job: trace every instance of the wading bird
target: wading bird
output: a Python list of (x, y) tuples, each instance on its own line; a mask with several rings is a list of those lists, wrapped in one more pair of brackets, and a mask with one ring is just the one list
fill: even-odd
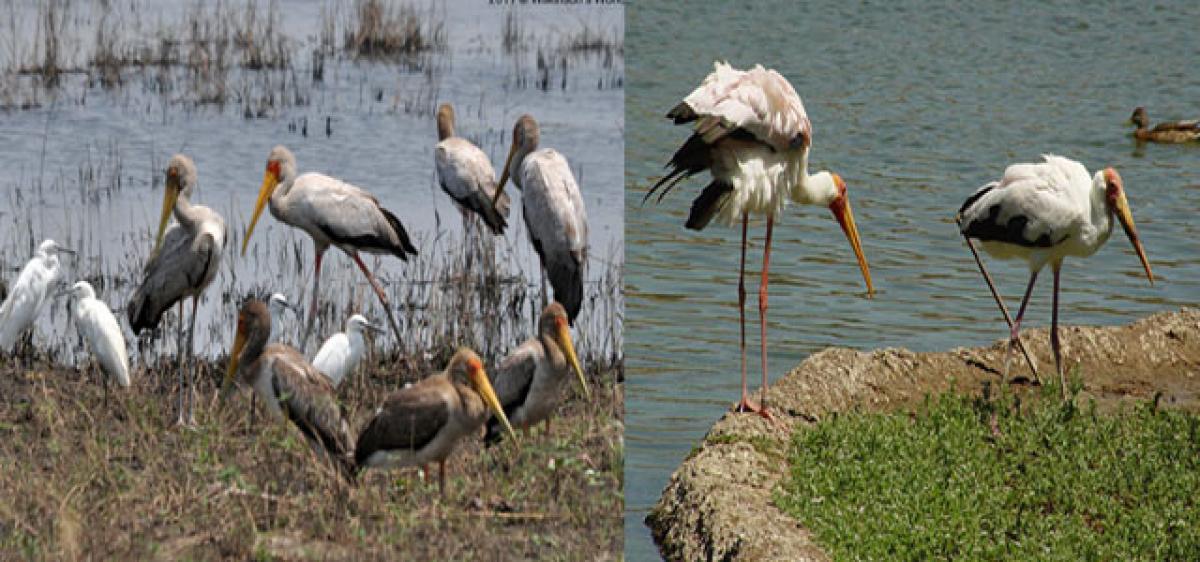
[(79, 335), (86, 343), (99, 365), (104, 377), (103, 384), (106, 404), (107, 400), (109, 379), (115, 380), (120, 387), (129, 388), (131, 380), (125, 340), (117, 320), (105, 302), (98, 299), (92, 286), (87, 281), (80, 281), (74, 284), (70, 292), (74, 300), (73, 316)]
[(1135, 136), (1138, 140), (1162, 143), (1183, 143), (1195, 141), (1200, 141), (1200, 120), (1172, 121), (1158, 123), (1152, 128), (1148, 127), (1150, 122), (1145, 108), (1139, 106), (1134, 111), (1129, 120), (1136, 126)]
[[(546, 307), (539, 318), (537, 335), (525, 341), (502, 360), (494, 372), (493, 385), (504, 411), (514, 427), (525, 429), (543, 421), (548, 433), (551, 418), (560, 400), (563, 389), (573, 372), (577, 378), (585, 398), (590, 400), (590, 393), (571, 338), (566, 312), (560, 304), (555, 302)], [(487, 425), (486, 441), (493, 442), (501, 437), (500, 422), (495, 418), (490, 418)]]
[[(175, 154), (168, 163), (162, 209), (154, 249), (145, 267), (142, 281), (135, 291), (128, 306), (128, 317), (133, 334), (157, 327), (163, 313), (178, 302), (180, 315), (179, 404), (178, 424), (194, 426), (194, 373), (187, 367), (194, 355), (194, 331), (199, 299), (206, 288), (210, 286), (218, 271), (226, 237), (226, 226), (223, 218), (209, 207), (191, 204), (190, 198), (197, 181), (197, 171), (191, 159), (181, 154)], [(192, 307), (185, 355), (183, 344), (183, 300), (191, 298)], [(177, 222), (168, 228), (168, 220), (173, 213)]]
[(52, 240), (48, 239), (40, 243), (33, 256), (22, 268), (15, 283), (12, 284), (4, 301), (0, 308), (0, 350), (10, 354), (21, 335), (31, 328), (46, 302), (53, 285), (58, 282), (60, 275), (59, 253), (75, 253)]
[(587, 217), (579, 187), (564, 155), (551, 148), (539, 148), (540, 133), (538, 122), (527, 113), (519, 118), (513, 129), (511, 146), (492, 205), (498, 204), (503, 194), (504, 186), (510, 176), (522, 193), (523, 218), (531, 241), (553, 289), (554, 300), (563, 305), (571, 322), (578, 316), (583, 300), (583, 287), (586, 274), (588, 231)]
[(382, 207), (374, 196), (359, 188), (331, 177), (316, 173), (297, 174), (295, 157), (286, 147), (276, 146), (270, 152), (263, 181), (242, 246), (243, 257), (256, 224), (269, 201), (271, 213), (277, 220), (306, 232), (314, 241), (315, 269), (312, 304), (300, 345), (303, 349), (310, 335), (317, 310), (321, 264), (324, 252), (333, 244), (350, 256), (370, 282), (385, 311), (396, 339), (400, 339), (399, 329), (383, 289), (361, 259), (359, 252), (394, 255), (405, 261), (418, 253), (403, 226), (395, 215)]
[[(1080, 162), (1053, 155), (1044, 155), (1045, 162), (1015, 164), (1008, 167), (1000, 180), (983, 185), (963, 203), (956, 217), (961, 231), (970, 246), (970, 239), (980, 240), (985, 252), (999, 259), (1023, 259), (1029, 264), (1030, 278), (1015, 320), (1011, 324), (1009, 354), (1019, 342), (1020, 324), (1039, 272), (1048, 264), (1052, 267), (1054, 278), (1051, 344), (1064, 397), (1066, 392), (1058, 331), (1058, 308), (1061, 266), (1066, 257), (1089, 257), (1108, 240), (1114, 225), (1114, 214), (1128, 236), (1151, 284), (1154, 278), (1134, 223), (1120, 176), (1111, 166), (1091, 177)], [(982, 273), (1007, 320), (1008, 315), (982, 262), (976, 259)]]
[(469, 348), (460, 348), (443, 371), (392, 393), (378, 409), (358, 438), (355, 455), (359, 471), (367, 467), (388, 468), (424, 465), (435, 461), (439, 463), (439, 490), (444, 493), (445, 463), (459, 440), (477, 433), (488, 417), (488, 408), (498, 418), (515, 441), (515, 434), (497, 398), (479, 357)]
[(334, 387), (339, 386), (346, 376), (353, 372), (364, 356), (365, 351), (364, 330), (370, 330), (376, 332), (383, 331), (368, 322), (366, 318), (359, 314), (354, 314), (346, 322), (345, 331), (334, 334), (325, 341), (313, 359), (313, 365), (330, 379)]
[(270, 314), (272, 323), (271, 336), (271, 343), (289, 343), (283, 339), (283, 316), (285, 312), (291, 313), (300, 316), (301, 312), (296, 305), (290, 303), (284, 295), (280, 293), (274, 293), (269, 297), (268, 304), (268, 310)]
[(509, 196), (503, 195), (496, 200), (496, 183), (494, 170), (490, 160), (484, 152), (465, 138), (455, 136), (455, 118), (453, 107), (446, 102), (439, 106), (436, 119), (439, 140), (434, 152), (439, 184), (443, 191), (454, 200), (466, 217), (469, 212), (479, 216), (495, 235), (502, 235), (507, 225), (510, 203)]
[[(701, 231), (714, 218), (729, 226), (741, 222), (741, 264), (739, 272), (738, 297), (741, 330), (742, 392), (736, 411), (751, 411), (770, 417), (765, 403), (768, 380), (766, 322), (768, 299), (768, 272), (773, 226), (788, 202), (829, 207), (853, 249), (870, 295), (874, 294), (868, 265), (864, 255), (844, 182), (840, 176), (825, 170), (809, 176), (807, 166), (812, 137), (811, 125), (799, 96), (783, 75), (758, 65), (747, 71), (738, 70), (718, 61), (713, 72), (666, 115), (677, 124), (691, 124), (694, 132), (669, 160), (670, 172), (650, 189), (643, 202), (660, 190), (658, 202), (682, 180), (708, 169), (713, 179), (693, 202), (685, 227)], [(762, 376), (761, 401), (757, 404), (749, 399), (746, 376), (745, 325), (745, 262), (749, 216), (767, 216), (759, 297)]]
[(301, 431), (315, 451), (323, 455), (350, 481), (354, 479), (353, 436), (329, 380), (306, 361), (298, 350), (283, 344), (269, 344), (271, 320), (267, 307), (260, 301), (250, 300), (244, 304), (239, 312), (234, 342), (221, 393), (222, 403), (226, 402), (234, 387), (235, 379), (249, 386), (275, 417), (286, 419)]

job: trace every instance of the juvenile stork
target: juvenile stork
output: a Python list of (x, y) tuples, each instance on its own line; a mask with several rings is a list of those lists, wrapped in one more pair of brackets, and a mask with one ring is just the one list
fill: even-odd
[[(496, 183), (495, 174), (491, 161), (483, 151), (466, 139), (455, 135), (455, 116), (453, 108), (448, 102), (439, 106), (436, 118), (439, 141), (435, 148), (434, 155), (439, 184), (443, 191), (457, 204), (464, 214), (473, 213), (481, 218), (495, 235), (502, 235), (507, 225), (510, 203), (509, 197), (505, 194), (496, 199)], [(497, 204), (491, 204), (494, 198)]]
[(390, 395), (361, 432), (354, 452), (359, 470), (368, 467), (386, 468), (425, 465), (435, 461), (439, 463), (439, 489), (444, 495), (445, 463), (459, 440), (477, 434), (488, 417), (488, 409), (498, 418), (515, 441), (515, 435), (478, 356), (469, 348), (460, 348), (441, 373), (427, 377)]
[[(163, 313), (178, 302), (180, 315), (179, 350), (179, 425), (195, 425), (193, 412), (194, 374), (187, 367), (194, 353), (194, 330), (199, 299), (205, 289), (210, 286), (218, 271), (226, 237), (226, 227), (223, 218), (209, 207), (191, 204), (190, 198), (197, 181), (197, 171), (191, 159), (181, 154), (175, 154), (168, 163), (162, 209), (154, 248), (145, 267), (142, 280), (129, 301), (127, 312), (133, 334), (157, 327)], [(183, 316), (183, 300), (191, 298), (192, 307), (186, 354), (182, 344)], [(173, 213), (177, 222), (168, 228), (167, 224)]]
[[(754, 412), (770, 417), (765, 401), (768, 383), (766, 317), (768, 302), (768, 273), (773, 226), (788, 202), (828, 207), (838, 221), (857, 258), (870, 297), (873, 286), (847, 193), (847, 186), (839, 175), (825, 170), (809, 176), (807, 166), (813, 131), (801, 100), (791, 84), (777, 72), (758, 65), (744, 72), (725, 63), (716, 61), (714, 71), (666, 115), (677, 124), (690, 124), (694, 131), (668, 162), (669, 173), (655, 184), (646, 195), (643, 202), (660, 190), (658, 202), (681, 181), (708, 169), (713, 179), (693, 202), (685, 228), (702, 231), (713, 219), (730, 226), (741, 222), (741, 261), (738, 286), (742, 390), (736, 410)], [(745, 329), (745, 264), (748, 224), (751, 215), (767, 217), (759, 296), (762, 380), (760, 403), (755, 403), (749, 398), (746, 373)]]
[(317, 311), (321, 265), (324, 252), (333, 244), (351, 257), (370, 282), (385, 311), (395, 338), (399, 341), (401, 336), (387, 297), (380, 285), (361, 259), (360, 252), (394, 255), (404, 261), (418, 254), (403, 226), (395, 215), (381, 206), (376, 198), (365, 190), (331, 177), (316, 173), (297, 174), (295, 157), (286, 147), (276, 145), (269, 154), (263, 181), (250, 223), (245, 234), (241, 252), (244, 257), (251, 236), (265, 206), (269, 201), (271, 213), (277, 220), (306, 232), (314, 241), (315, 267), (312, 304), (300, 344), (303, 348), (310, 335)]
[[(1115, 216), (1129, 238), (1151, 284), (1155, 279), (1136, 229), (1120, 176), (1111, 166), (1091, 176), (1083, 165), (1070, 159), (1047, 154), (1042, 163), (1022, 163), (1009, 166), (999, 180), (984, 185), (971, 195), (959, 209), (957, 220), (961, 232), (974, 253), (973, 239), (980, 240), (985, 251), (998, 259), (1025, 259), (1030, 271), (1030, 278), (1015, 320), (1011, 322), (1009, 354), (1019, 343), (1020, 324), (1039, 272), (1048, 264), (1052, 267), (1054, 282), (1052, 309), (1051, 344), (1064, 397), (1067, 392), (1062, 364), (1058, 328), (1058, 308), (1061, 266), (1066, 257), (1090, 257), (1107, 241), (1113, 229)], [(1007, 321), (1008, 314), (986, 269), (976, 255), (976, 261)]]
[(0, 351), (11, 353), (21, 335), (31, 328), (44, 306), (52, 288), (59, 280), (61, 273), (58, 253), (75, 253), (52, 240), (48, 239), (40, 243), (33, 256), (22, 268), (15, 282), (10, 286), (4, 301), (0, 306)]
[[(497, 395), (508, 418), (515, 427), (524, 429), (541, 422), (545, 422), (545, 429), (549, 431), (550, 420), (561, 399), (563, 389), (573, 372), (585, 398), (590, 400), (590, 393), (571, 338), (566, 311), (555, 301), (546, 307), (539, 318), (537, 335), (524, 342), (503, 359), (495, 370), (493, 380)], [(501, 437), (501, 426), (497, 417), (488, 420), (486, 439), (489, 443), (496, 441)]]
[(270, 344), (271, 319), (266, 305), (256, 299), (245, 302), (239, 312), (237, 328), (221, 393), (222, 404), (227, 401), (236, 380), (250, 386), (275, 418), (288, 420), (303, 434), (313, 449), (330, 461), (348, 481), (354, 479), (353, 437), (343, 411), (336, 398), (335, 391), (327, 378), (306, 361), (300, 351), (283, 344)]
[(551, 148), (539, 148), (540, 130), (538, 123), (531, 115), (525, 114), (519, 118), (513, 129), (511, 146), (492, 205), (500, 205), (505, 183), (511, 175), (513, 182), (522, 192), (523, 218), (531, 241), (553, 289), (553, 299), (563, 305), (571, 322), (577, 317), (582, 306), (587, 263), (588, 229), (586, 212), (580, 190), (565, 156)]

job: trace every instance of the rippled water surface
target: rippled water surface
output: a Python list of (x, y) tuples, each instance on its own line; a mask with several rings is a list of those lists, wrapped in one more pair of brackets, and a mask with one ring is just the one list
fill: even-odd
[[(432, 112), (442, 100), (455, 104), (459, 134), (476, 141), (500, 169), (508, 147), (512, 125), (521, 113), (531, 112), (542, 125), (542, 142), (565, 153), (579, 179), (590, 219), (591, 276), (594, 281), (620, 263), (623, 238), (620, 170), (623, 165), (623, 9), (619, 6), (494, 6), (484, 2), (382, 2), (386, 6), (412, 5), (426, 24), (441, 26), (445, 47), (409, 57), (362, 58), (342, 49), (355, 2), (347, 0), (248, 3), (142, 2), (59, 2), (60, 65), (66, 69), (55, 88), (20, 70), (42, 60), (44, 3), (15, 1), (3, 4), (0, 100), (0, 258), (9, 283), (41, 238), (52, 237), (80, 250), (79, 260), (67, 260), (67, 279), (89, 276), (107, 281), (98, 292), (121, 314), (151, 243), (161, 204), (162, 170), (171, 154), (180, 150), (195, 159), (200, 179), (193, 200), (223, 214), (229, 229), (225, 261), (200, 317), (196, 341), (199, 353), (218, 355), (231, 337), (226, 304), (253, 290), (280, 291), (307, 306), (312, 276), (312, 247), (306, 236), (263, 214), (245, 259), (237, 255), (272, 145), (285, 143), (296, 155), (300, 172), (320, 171), (368, 189), (399, 217), (425, 257), (443, 254), (462, 234), (459, 213), (434, 182), (433, 149), (437, 138)], [(381, 322), (383, 317), (352, 262), (338, 251), (328, 253), (321, 288), (338, 306), (355, 299)], [(105, 34), (115, 34), (118, 56), (151, 57), (175, 47), (178, 56), (162, 64), (123, 66), (116, 81), (90, 65)], [(191, 49), (196, 34), (209, 34), (223, 22), (255, 31), (235, 34), (237, 43), (225, 46), (231, 69), (211, 77), (203, 72), (222, 64), (216, 55)], [(519, 193), (510, 187), (514, 202), (507, 240), (497, 243), (536, 281), (537, 263), (520, 221)], [(390, 257), (378, 260), (380, 277), (390, 286), (428, 282), (421, 272)], [(259, 40), (274, 50), (277, 35), (287, 55), (284, 65), (255, 65), (235, 45)], [(63, 330), (64, 298), (38, 328), (33, 342), (43, 346)], [(334, 33), (332, 44), (322, 43), (328, 31)]]
[[(722, 58), (742, 67), (759, 61), (784, 73), (800, 92), (814, 126), (813, 170), (830, 169), (845, 177), (878, 294), (869, 301), (849, 246), (827, 209), (791, 207), (776, 230), (772, 256), (769, 323), (771, 377), (777, 378), (813, 351), (832, 344), (864, 349), (892, 346), (931, 350), (990, 343), (1004, 335), (1004, 326), (952, 221), (959, 204), (975, 188), (998, 177), (1007, 163), (1036, 160), (1046, 151), (1081, 160), (1092, 172), (1108, 164), (1120, 170), (1158, 282), (1150, 287), (1126, 239), (1118, 232), (1092, 260), (1066, 262), (1062, 308), (1067, 323), (1118, 324), (1146, 314), (1195, 303), (1200, 291), (1200, 146), (1135, 146), (1126, 121), (1135, 105), (1146, 105), (1153, 119), (1200, 118), (1200, 76), (1194, 70), (1200, 51), (1194, 32), (1200, 5), (1184, 2), (1148, 4), (1127, 10), (1110, 1), (1081, 8), (1065, 3), (771, 3), (753, 7), (655, 3), (629, 5), (626, 176), (628, 247), (626, 350), (629, 369), (627, 390), (626, 543), (630, 560), (653, 558), (657, 552), (642, 521), (681, 459), (738, 396), (737, 230), (715, 227), (696, 233), (682, 227), (690, 201), (707, 180), (691, 179), (659, 205), (640, 205), (642, 195), (688, 132), (661, 117)], [(1027, 277), (1023, 264), (990, 262), (991, 272), (1013, 307)], [(1026, 316), (1028, 327), (1049, 324), (1050, 282), (1044, 279)], [(751, 350), (757, 349), (756, 278), (748, 278)], [(753, 224), (748, 274), (759, 270), (763, 225)], [(751, 381), (757, 381), (757, 353), (750, 354)]]

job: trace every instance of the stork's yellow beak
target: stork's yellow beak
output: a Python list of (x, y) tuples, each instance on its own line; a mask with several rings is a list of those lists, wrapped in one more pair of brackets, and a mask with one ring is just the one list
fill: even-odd
[(251, 220), (244, 237), (241, 253), (244, 257), (251, 236), (265, 206), (279, 181), (277, 172), (268, 167), (267, 171), (265, 172), (263, 182), (260, 189)]
[(510, 146), (510, 150), (506, 158), (505, 164), (492, 201), (493, 208), (495, 208), (496, 204), (501, 196), (505, 185), (509, 179), (511, 166), (515, 154), (517, 150), (517, 146), (515, 142)]
[(560, 317), (556, 319), (557, 339), (578, 379), (585, 399), (590, 401), (590, 392), (580, 363), (575, 350), (566, 318)]
[(1114, 210), (1118, 219), (1126, 233), (1136, 252), (1151, 285), (1154, 283), (1154, 277), (1146, 254), (1137, 231), (1127, 199), (1123, 190), (1116, 195), (1114, 203)]
[(854, 252), (867, 287), (868, 297), (872, 297), (874, 293), (869, 267), (863, 251), (860, 238), (848, 197), (844, 194), (831, 203), (830, 208), (850, 243)]
[(179, 177), (169, 170), (166, 181), (159, 225), (157, 231), (153, 253), (157, 253), (161, 246), (167, 224), (180, 194)]
[(235, 387), (234, 383), (239, 363), (240, 355), (246, 344), (246, 332), (240, 319), (236, 334), (228, 365), (227, 370), (224, 376), (220, 397), (222, 404), (225, 403)]
[(486, 372), (480, 365), (469, 366), (469, 377), (472, 385), (479, 394), (489, 408), (500, 421), (515, 443), (517, 443), (517, 437), (497, 397)]

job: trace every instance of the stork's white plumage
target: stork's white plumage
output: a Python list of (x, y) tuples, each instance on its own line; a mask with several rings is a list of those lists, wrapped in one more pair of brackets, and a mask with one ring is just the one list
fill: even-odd
[(105, 388), (109, 379), (113, 380), (121, 387), (130, 387), (131, 381), (125, 339), (117, 320), (106, 303), (98, 299), (92, 286), (87, 281), (79, 281), (70, 289), (74, 300), (72, 315), (78, 332), (96, 359), (106, 379)]
[(330, 379), (334, 387), (339, 386), (346, 376), (353, 372), (362, 359), (365, 353), (365, 341), (363, 335), (365, 330), (380, 331), (376, 327), (370, 324), (366, 318), (359, 314), (354, 314), (346, 322), (345, 331), (334, 334), (325, 341), (314, 357), (312, 364)]
[(496, 198), (497, 186), (494, 169), (490, 160), (482, 150), (466, 139), (455, 135), (455, 120), (453, 108), (450, 104), (442, 104), (437, 111), (437, 124), (439, 139), (434, 151), (435, 163), (439, 184), (445, 193), (452, 198), (464, 213), (473, 213), (479, 216), (496, 235), (502, 235), (507, 225), (510, 203), (507, 194)]
[(317, 309), (321, 265), (324, 252), (333, 244), (352, 258), (370, 282), (386, 313), (396, 338), (400, 338), (399, 328), (383, 290), (361, 259), (360, 252), (395, 255), (406, 262), (409, 255), (416, 256), (417, 252), (403, 226), (395, 215), (381, 206), (378, 200), (367, 191), (337, 179), (316, 172), (298, 175), (295, 157), (286, 147), (276, 146), (270, 152), (263, 181), (251, 220), (243, 239), (242, 252), (244, 256), (258, 219), (269, 201), (271, 214), (279, 221), (304, 231), (313, 239), (315, 254), (315, 268), (312, 304), (300, 346), (304, 346), (311, 332)]
[(728, 225), (742, 223), (741, 269), (739, 276), (739, 305), (741, 313), (742, 395), (737, 407), (739, 411), (755, 411), (767, 416), (766, 406), (750, 402), (746, 382), (744, 289), (745, 254), (749, 216), (766, 216), (767, 224), (759, 299), (762, 367), (762, 396), (765, 401), (767, 382), (766, 332), (767, 286), (771, 239), (774, 223), (789, 202), (828, 207), (840, 224), (856, 256), (870, 295), (874, 291), (843, 179), (828, 170), (809, 175), (807, 167), (813, 129), (802, 102), (792, 85), (779, 73), (758, 65), (744, 72), (719, 61), (701, 84), (666, 115), (677, 124), (691, 124), (694, 132), (667, 163), (671, 171), (648, 191), (645, 200), (657, 193), (659, 201), (681, 181), (708, 169), (713, 179), (694, 200), (685, 227), (696, 230), (704, 229), (714, 218)]
[[(1090, 257), (1109, 239), (1115, 222), (1120, 222), (1132, 244), (1151, 283), (1154, 278), (1135, 226), (1120, 176), (1111, 166), (1091, 176), (1080, 162), (1053, 155), (1044, 155), (1044, 162), (1015, 164), (1008, 167), (1000, 180), (984, 185), (969, 197), (960, 208), (957, 219), (962, 233), (969, 243), (971, 239), (980, 240), (988, 254), (1001, 259), (1020, 259), (1027, 262), (1031, 276), (1016, 317), (1011, 324), (1011, 343), (1018, 346), (1020, 324), (1038, 274), (1048, 263), (1054, 274), (1054, 287), (1051, 342), (1060, 381), (1066, 391), (1057, 326), (1060, 270), (1065, 257)], [(980, 269), (1006, 317), (1007, 312), (981, 262)]]
[(587, 262), (588, 236), (587, 216), (580, 190), (565, 156), (551, 148), (538, 148), (540, 140), (540, 128), (535, 119), (527, 114), (521, 116), (514, 127), (511, 145), (493, 203), (497, 204), (510, 175), (522, 194), (523, 221), (553, 290), (555, 300), (563, 305), (571, 322), (577, 317), (582, 305)]
[(15, 282), (11, 286), (4, 301), (0, 306), (0, 350), (11, 353), (18, 339), (26, 330), (30, 329), (43, 308), (52, 287), (60, 278), (59, 252), (74, 253), (51, 239), (47, 239), (40, 243), (33, 256), (22, 268)]

